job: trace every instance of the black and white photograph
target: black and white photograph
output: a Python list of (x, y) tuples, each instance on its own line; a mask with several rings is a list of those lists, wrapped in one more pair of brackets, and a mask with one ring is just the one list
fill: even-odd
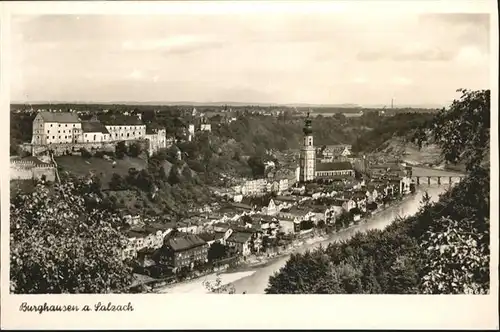
[[(12, 13), (9, 18), (9, 128), (9, 186), (2, 184), (2, 200), (8, 201), (9, 221), (3, 221), (2, 257), (8, 246), (8, 280), (2, 279), (3, 291), (13, 295), (102, 294), (157, 295), (156, 299), (172, 294), (207, 295), (300, 295), (498, 295), (497, 280), (491, 280), (491, 240), (498, 237), (498, 211), (490, 209), (490, 179), (498, 168), (498, 145), (489, 137), (497, 134), (497, 100), (497, 92), (491, 82), (498, 79), (492, 31), (498, 26), (489, 12), (367, 11), (358, 5), (358, 15), (353, 11), (219, 10), (148, 13)], [(95, 310), (127, 311), (131, 309), (105, 300)], [(42, 312), (28, 301), (19, 311)], [(494, 237), (489, 221), (496, 223)]]

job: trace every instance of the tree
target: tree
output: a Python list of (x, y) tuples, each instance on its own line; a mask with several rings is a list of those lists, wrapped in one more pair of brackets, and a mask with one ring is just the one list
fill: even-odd
[(111, 190), (116, 190), (116, 191), (120, 190), (124, 190), (127, 188), (125, 179), (122, 178), (119, 174), (115, 173), (114, 172), (110, 181), (109, 186)]
[(102, 209), (88, 210), (81, 192), (82, 186), (71, 182), (55, 187), (51, 194), (47, 187), (39, 184), (31, 194), (17, 194), (12, 200), (10, 223), (11, 235), (11, 269), (11, 292), (24, 294), (85, 293), (105, 293), (121, 291), (131, 283), (131, 270), (123, 261), (121, 255), (124, 238), (117, 228), (121, 221), (119, 217)]
[(83, 148), (81, 149), (80, 150), (81, 156), (84, 158), (88, 159), (92, 157), (92, 155), (87, 149)]
[(137, 157), (143, 152), (143, 148), (142, 147), (139, 143), (135, 142), (130, 145), (128, 149), (128, 155), (132, 157)]
[(249, 166), (252, 169), (252, 173), (255, 179), (256, 178), (263, 177), (265, 173), (265, 166), (263, 160), (263, 158), (258, 156), (253, 156), (249, 158), (247, 162)]
[(168, 178), (168, 182), (170, 185), (174, 185), (180, 183), (181, 180), (178, 167), (175, 164), (171, 166), (170, 172)]
[[(441, 147), (444, 158), (449, 162), (454, 163), (461, 161), (465, 163), (468, 170), (480, 166), (485, 157), (489, 154), (490, 130), (490, 90), (485, 90), (473, 91), (462, 89), (458, 89), (462, 94), (460, 100), (454, 100), (451, 106), (447, 109), (442, 109), (437, 115), (434, 121), (430, 122), (430, 127), (431, 134), (435, 142)], [(425, 143), (420, 140), (420, 144)]]
[(119, 159), (123, 159), (126, 154), (128, 153), (128, 149), (124, 141), (121, 141), (117, 143), (115, 149), (115, 156)]
[(222, 259), (222, 258), (226, 257), (227, 251), (227, 247), (218, 242), (214, 242), (210, 247), (208, 251), (208, 260), (211, 262)]
[(489, 218), (483, 221), (476, 218), (458, 221), (442, 216), (427, 232), (422, 243), (424, 250), (424, 259), (429, 265), (423, 277), (422, 289), (424, 293), (436, 294), (455, 294), (459, 293), (472, 294), (489, 294), (489, 230), (484, 229), (480, 232), (480, 228), (486, 228), (480, 224), (484, 223), (489, 226)]

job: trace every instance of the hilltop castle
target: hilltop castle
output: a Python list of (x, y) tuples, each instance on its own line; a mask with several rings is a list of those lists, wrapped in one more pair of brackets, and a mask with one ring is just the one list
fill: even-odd
[(54, 113), (50, 112), (39, 112), (33, 121), (33, 128), (31, 146), (43, 146), (50, 147), (63, 145), (72, 146), (76, 145), (80, 146), (102, 144), (113, 144), (121, 141), (144, 140), (148, 140), (148, 153), (151, 155), (160, 148), (167, 148), (166, 130), (163, 128), (147, 128), (140, 118), (131, 116), (111, 116), (101, 121), (94, 117), (90, 120), (84, 121), (80, 120), (75, 113), (67, 112)]

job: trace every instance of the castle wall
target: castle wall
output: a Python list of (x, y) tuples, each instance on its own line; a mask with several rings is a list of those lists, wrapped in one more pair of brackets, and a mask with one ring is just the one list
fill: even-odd
[(46, 180), (51, 181), (55, 181), (55, 167), (50, 165), (46, 166), (36, 166), (33, 162), (29, 161), (11, 161), (10, 166), (10, 178), (13, 180), (20, 180), (41, 179), (45, 174)]
[(112, 152), (114, 152), (117, 142), (90, 142), (88, 143), (70, 143), (54, 144), (49, 146), (45, 145), (32, 145), (32, 155), (36, 156), (47, 152), (49, 149), (53, 151), (54, 155), (57, 156), (63, 155), (69, 152), (77, 152), (82, 148), (90, 151), (93, 150), (102, 150)]

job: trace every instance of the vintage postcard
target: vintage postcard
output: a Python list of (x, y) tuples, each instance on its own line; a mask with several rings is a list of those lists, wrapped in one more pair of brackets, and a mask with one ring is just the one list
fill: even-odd
[(372, 1), (295, 1), (13, 2), (0, 4), (2, 137), (1, 208), (1, 328), (23, 329), (154, 328), (498, 328), (498, 43), (496, 1)]

